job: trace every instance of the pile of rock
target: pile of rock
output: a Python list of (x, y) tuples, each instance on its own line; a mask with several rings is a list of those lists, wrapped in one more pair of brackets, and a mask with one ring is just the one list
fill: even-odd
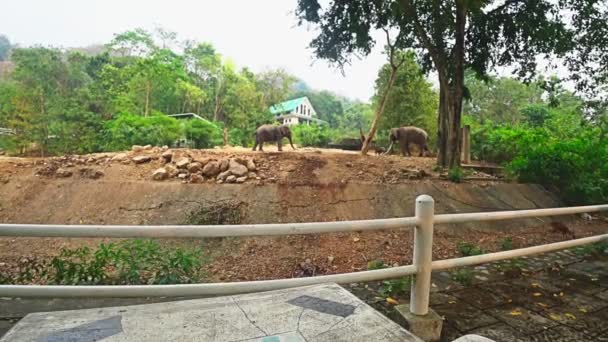
[(261, 179), (256, 173), (256, 165), (253, 159), (236, 158), (220, 159), (209, 158), (197, 159), (187, 156), (182, 157), (175, 160), (173, 153), (167, 151), (160, 156), (160, 162), (165, 165), (152, 172), (152, 179), (160, 181), (172, 178), (178, 178), (186, 182), (194, 183), (215, 182), (219, 184), (226, 183), (243, 183), (248, 180), (257, 179)]
[(403, 169), (392, 169), (388, 171), (384, 172), (382, 181), (385, 183), (394, 184), (398, 183), (404, 180), (419, 180), (430, 175), (423, 170), (402, 168)]

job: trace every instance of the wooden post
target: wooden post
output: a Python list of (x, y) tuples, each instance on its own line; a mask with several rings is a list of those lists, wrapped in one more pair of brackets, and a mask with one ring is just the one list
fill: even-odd
[(466, 164), (470, 164), (471, 162), (470, 139), (470, 127), (469, 125), (465, 125), (462, 129), (462, 146), (461, 157), (462, 163)]

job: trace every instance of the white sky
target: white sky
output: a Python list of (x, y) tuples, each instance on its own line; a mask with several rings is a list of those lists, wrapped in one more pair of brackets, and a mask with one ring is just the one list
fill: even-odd
[(239, 67), (246, 66), (257, 72), (269, 67), (282, 67), (316, 89), (327, 89), (348, 97), (366, 100), (372, 95), (374, 82), (378, 69), (386, 60), (382, 53), (383, 40), (378, 44), (372, 54), (363, 60), (354, 61), (352, 66), (345, 69), (345, 76), (322, 61), (314, 59), (308, 45), (315, 34), (304, 27), (298, 27), (294, 12), (298, 0), (224, 0), (220, 1), (200, 0), (53, 0), (4, 0), (0, 6), (0, 34), (6, 34), (12, 42), (23, 46), (38, 45), (65, 47), (78, 47), (109, 42), (114, 34), (138, 27), (150, 30), (157, 26), (177, 32), (180, 40), (188, 39), (211, 42), (222, 55), (232, 60)]

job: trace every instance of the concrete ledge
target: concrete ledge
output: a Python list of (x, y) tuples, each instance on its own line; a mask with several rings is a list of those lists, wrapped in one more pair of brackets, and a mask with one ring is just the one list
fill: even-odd
[(409, 303), (404, 304), (395, 306), (391, 314), (391, 318), (413, 334), (426, 341), (439, 341), (441, 336), (443, 318), (430, 308), (428, 314), (424, 316), (420, 316), (412, 314), (409, 309)]
[(496, 341), (477, 335), (465, 335), (453, 341), (454, 342), (494, 342)]

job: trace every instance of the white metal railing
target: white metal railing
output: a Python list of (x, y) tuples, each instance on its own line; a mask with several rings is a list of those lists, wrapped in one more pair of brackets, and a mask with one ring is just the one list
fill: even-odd
[(0, 224), (0, 236), (41, 237), (103, 237), (126, 238), (190, 238), (306, 234), (391, 229), (415, 226), (413, 265), (377, 270), (302, 278), (241, 282), (194, 284), (162, 285), (78, 286), (0, 285), (0, 297), (142, 297), (223, 295), (272, 290), (331, 282), (342, 283), (363, 282), (397, 278), (415, 274), (415, 280), (412, 284), (410, 311), (418, 316), (428, 314), (431, 271), (479, 264), (569, 248), (608, 240), (608, 234), (507, 251), (453, 259), (432, 261), (433, 224), (443, 224), (500, 220), (596, 212), (608, 210), (608, 205), (601, 205), (544, 209), (459, 214), (434, 215), (434, 201), (429, 195), (421, 195), (416, 200), (414, 217), (387, 219), (333, 222), (246, 225), (196, 226), (166, 225), (146, 226), (114, 225), (105, 226), (83, 225)]

